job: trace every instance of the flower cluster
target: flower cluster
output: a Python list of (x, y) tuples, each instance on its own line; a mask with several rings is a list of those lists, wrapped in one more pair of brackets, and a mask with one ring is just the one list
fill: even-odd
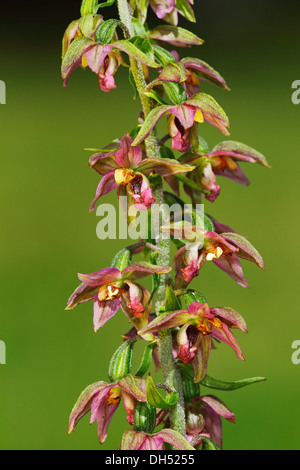
[[(69, 298), (66, 310), (72, 310), (83, 302), (93, 301), (93, 324), (96, 332), (121, 310), (131, 322), (131, 330), (122, 336), (123, 342), (113, 355), (108, 369), (109, 383), (99, 381), (89, 386), (82, 392), (71, 413), (69, 427), (70, 434), (81, 418), (90, 412), (90, 422), (97, 422), (99, 440), (101, 444), (106, 440), (109, 425), (119, 404), (123, 402), (130, 427), (123, 435), (120, 446), (122, 450), (156, 450), (173, 448), (182, 450), (205, 449), (214, 450), (222, 448), (222, 418), (234, 423), (235, 415), (217, 396), (200, 394), (200, 386), (223, 390), (232, 390), (264, 379), (259, 377), (232, 382), (213, 379), (207, 374), (210, 355), (215, 354), (221, 342), (232, 348), (238, 358), (244, 361), (244, 356), (233, 331), (247, 332), (246, 322), (238, 312), (228, 307), (212, 307), (201, 292), (190, 287), (191, 282), (198, 277), (204, 264), (213, 264), (229, 275), (239, 286), (249, 287), (240, 260), (249, 261), (264, 269), (263, 258), (246, 237), (208, 215), (199, 213), (198, 204), (203, 196), (212, 204), (220, 194), (219, 176), (227, 177), (245, 186), (250, 182), (239, 165), (244, 162), (270, 167), (265, 157), (249, 146), (230, 140), (223, 141), (211, 149), (200, 134), (206, 123), (211, 124), (228, 138), (230, 125), (227, 115), (213, 97), (201, 90), (206, 81), (229, 91), (224, 78), (206, 62), (194, 57), (181, 58), (176, 48), (200, 45), (204, 42), (192, 32), (178, 26), (178, 14), (195, 23), (193, 0), (116, 0), (120, 18), (105, 18), (106, 7), (114, 4), (115, 0), (98, 4), (97, 0), (82, 0), (81, 17), (68, 26), (63, 39), (62, 78), (66, 87), (71, 74), (77, 67), (88, 68), (96, 74), (101, 90), (106, 93), (116, 88), (115, 76), (120, 66), (129, 68), (130, 81), (141, 100), (142, 106), (137, 125), (90, 157), (89, 166), (101, 176), (90, 208), (91, 212), (103, 195), (116, 189), (119, 200), (126, 198), (125, 212), (128, 222), (135, 221), (139, 211), (147, 211), (150, 221), (154, 218), (153, 203), (171, 207), (174, 202), (178, 203), (183, 219), (186, 214), (185, 204), (180, 195), (180, 184), (192, 203), (191, 219), (187, 226), (186, 221), (165, 220), (161, 211), (159, 234), (142, 239), (118, 252), (109, 266), (87, 274), (78, 274), (80, 284)], [(132, 374), (132, 357), (136, 341), (145, 341), (145, 350), (138, 370)], [(155, 384), (150, 374), (144, 378), (153, 360), (156, 370), (162, 369), (166, 383)], [(149, 6), (163, 23), (150, 30), (146, 22)], [(157, 124), (166, 120), (166, 135), (157, 138)], [(142, 280), (149, 275), (153, 281), (151, 290), (142, 285)], [(170, 257), (170, 243), (175, 243), (177, 249), (172, 263)], [(164, 179), (173, 192), (167, 192), (162, 184)], [(143, 260), (131, 260), (136, 255), (143, 255)]]

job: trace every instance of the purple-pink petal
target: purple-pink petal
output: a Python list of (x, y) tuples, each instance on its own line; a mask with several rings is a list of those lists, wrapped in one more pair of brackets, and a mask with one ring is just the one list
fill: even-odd
[(110, 319), (116, 314), (121, 304), (121, 297), (116, 299), (110, 300), (99, 301), (97, 296), (94, 301), (94, 317), (93, 315), (94, 330), (95, 332), (101, 327)]
[(116, 162), (120, 167), (125, 168), (130, 168), (135, 169), (139, 165), (142, 160), (142, 152), (139, 146), (132, 147), (133, 140), (127, 132), (121, 139), (120, 143), (120, 147), (116, 154)]
[(249, 288), (249, 285), (247, 281), (244, 276), (242, 268), (238, 258), (236, 254), (232, 252), (232, 254), (226, 256), (222, 256), (218, 259), (214, 259), (213, 262), (215, 264), (222, 270), (234, 279), (240, 286), (244, 287)]
[(105, 57), (111, 52), (113, 46), (107, 45), (96, 44), (96, 47), (90, 48), (85, 54), (89, 67), (92, 71), (98, 75), (99, 75), (101, 67), (102, 67)]
[(196, 111), (196, 109), (194, 106), (190, 106), (185, 104), (170, 108), (170, 113), (174, 114), (178, 119), (184, 128), (185, 129), (189, 129), (194, 123)]
[(119, 280), (121, 278), (121, 274), (119, 270), (115, 268), (109, 267), (108, 267), (92, 273), (87, 274), (83, 274), (79, 273), (78, 278), (85, 284), (89, 286), (101, 286), (105, 284)]
[(117, 184), (115, 180), (114, 175), (115, 170), (112, 170), (104, 176), (103, 177), (100, 182), (96, 190), (95, 198), (94, 199), (90, 207), (90, 213), (94, 210), (97, 200), (102, 196), (112, 191), (117, 188)]
[(219, 176), (222, 176), (230, 179), (241, 185), (248, 186), (250, 183), (250, 181), (246, 176), (240, 167), (237, 164), (237, 168), (233, 170), (231, 170), (227, 168), (216, 170), (215, 169), (215, 174)]

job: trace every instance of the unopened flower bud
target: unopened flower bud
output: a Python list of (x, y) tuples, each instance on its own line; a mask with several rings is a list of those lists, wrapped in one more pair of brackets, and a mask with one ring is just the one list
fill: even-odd
[(137, 402), (134, 414), (134, 418), (133, 422), (134, 428), (137, 431), (143, 432), (147, 434), (151, 434), (154, 430), (156, 425), (156, 408), (150, 405), (146, 402)]

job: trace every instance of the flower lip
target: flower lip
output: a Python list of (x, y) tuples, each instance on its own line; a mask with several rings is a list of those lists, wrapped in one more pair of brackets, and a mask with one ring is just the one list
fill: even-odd
[(101, 301), (108, 300), (112, 300), (120, 297), (122, 293), (122, 287), (117, 283), (113, 283), (105, 285), (104, 285), (100, 287), (98, 294), (98, 300)]

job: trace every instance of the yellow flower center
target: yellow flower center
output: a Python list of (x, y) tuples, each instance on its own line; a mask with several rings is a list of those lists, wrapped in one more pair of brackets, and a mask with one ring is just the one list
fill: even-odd
[(118, 387), (113, 387), (109, 392), (107, 396), (107, 404), (110, 405), (115, 405), (119, 403), (121, 399), (121, 388), (117, 386)]
[(84, 68), (88, 67), (88, 62), (86, 57), (85, 54), (83, 54), (82, 59), (81, 67), (82, 66)]
[(98, 300), (101, 301), (108, 300), (112, 300), (120, 297), (122, 292), (122, 288), (120, 286), (113, 284), (109, 284), (107, 285), (101, 286), (98, 293)]
[(124, 185), (124, 186), (131, 182), (134, 178), (135, 177), (134, 173), (130, 170), (125, 168), (123, 168), (115, 170), (114, 176), (115, 180), (118, 185)]
[(230, 170), (236, 170), (238, 167), (237, 163), (230, 157), (226, 156), (227, 157), (214, 157), (211, 159), (211, 163), (212, 167), (216, 170), (224, 170), (222, 169), (227, 168)]
[(195, 119), (194, 117), (195, 122), (202, 123), (204, 122), (204, 118), (202, 113), (200, 109), (198, 109), (196, 110)]
[(203, 335), (207, 335), (211, 333), (211, 329), (212, 327), (217, 328), (217, 329), (222, 328), (222, 323), (220, 319), (216, 317), (212, 318), (214, 319), (200, 319), (196, 327), (198, 331), (200, 331)]
[(214, 259), (218, 259), (222, 256), (223, 252), (222, 248), (218, 246), (217, 248), (210, 248), (209, 251), (206, 256), (206, 260), (208, 261), (212, 261)]

